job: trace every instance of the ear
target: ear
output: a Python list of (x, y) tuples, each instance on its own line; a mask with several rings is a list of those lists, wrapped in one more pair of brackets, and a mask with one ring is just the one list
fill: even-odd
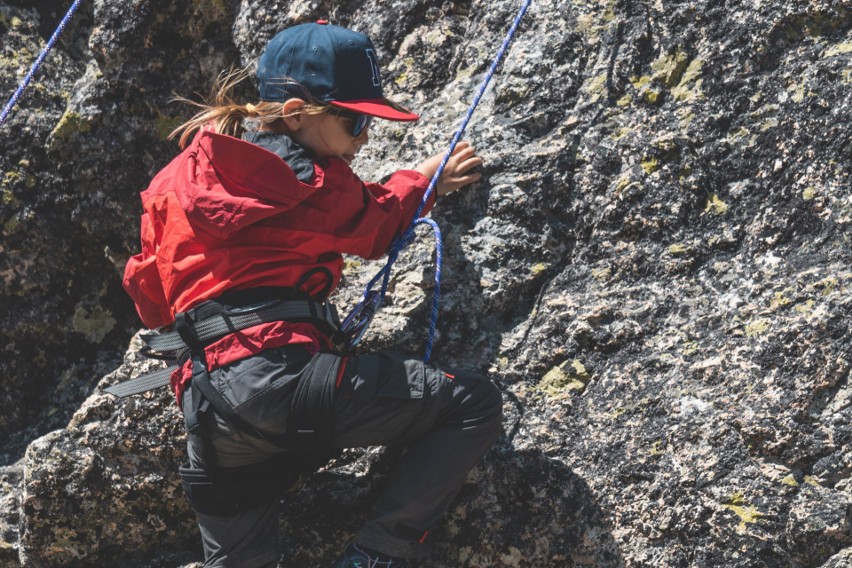
[(304, 100), (299, 98), (291, 98), (284, 102), (282, 110), (282, 118), (288, 129), (292, 132), (296, 132), (301, 128), (303, 123), (302, 118), (301, 111), (307, 103)]

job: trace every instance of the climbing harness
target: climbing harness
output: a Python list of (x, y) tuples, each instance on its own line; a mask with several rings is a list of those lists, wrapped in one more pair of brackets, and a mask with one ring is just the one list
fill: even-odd
[[(328, 302), (318, 303), (308, 299), (264, 299), (234, 307), (219, 309), (220, 302), (208, 301), (189, 311), (176, 315), (175, 329), (167, 332), (150, 332), (141, 336), (146, 345), (142, 352), (150, 357), (182, 362), (193, 345), (208, 345), (230, 334), (265, 323), (280, 321), (297, 322), (307, 320), (331, 338), (339, 328), (339, 320), (334, 305)], [(152, 372), (130, 380), (119, 383), (105, 389), (106, 393), (122, 398), (168, 385), (171, 374), (180, 367), (176, 364), (164, 369)], [(261, 295), (267, 294), (260, 290)]]
[(11, 111), (14, 106), (20, 98), (34, 76), (72, 17), (82, 0), (75, 0), (69, 9), (57, 28), (23, 80), (0, 114), (0, 127), (5, 122)]
[[(273, 434), (260, 429), (244, 419), (212, 382), (205, 349), (221, 337), (264, 323), (273, 321), (308, 322), (329, 335), (339, 328), (339, 322), (334, 307), (328, 303), (321, 304), (305, 298), (291, 299), (293, 289), (259, 288), (225, 295), (218, 300), (208, 300), (189, 310), (176, 315), (173, 331), (144, 335), (148, 350), (157, 352), (157, 356), (177, 359), (179, 365), (110, 387), (104, 391), (120, 398), (169, 384), (170, 375), (188, 362), (191, 366), (191, 377), (181, 400), (187, 432), (200, 440), (200, 464), (185, 463), (178, 470), (187, 499), (198, 512), (229, 517), (275, 498), (292, 486), (300, 476), (313, 472), (339, 453), (332, 442), (335, 421), (334, 392), (346, 359), (335, 353), (318, 353), (299, 371), (288, 413), (285, 434)], [(232, 430), (245, 436), (265, 442), (281, 450), (277, 455), (258, 464), (238, 467), (220, 467), (211, 436), (211, 426), (218, 419), (224, 421)]]
[[(265, 287), (229, 293), (216, 300), (210, 300), (187, 312), (176, 314), (174, 329), (170, 331), (154, 331), (140, 335), (145, 344), (141, 353), (152, 358), (184, 362), (191, 346), (198, 344), (206, 346), (228, 335), (260, 324), (281, 321), (297, 322), (304, 321), (310, 322), (334, 342), (343, 342), (336, 306), (329, 302), (318, 303), (300, 291), (312, 276), (319, 274), (326, 278), (326, 284), (316, 296), (325, 299), (331, 290), (335, 278), (327, 267), (316, 267), (306, 272), (292, 288)], [(180, 367), (176, 364), (109, 387), (104, 391), (120, 398), (142, 393), (167, 385), (173, 372)], [(294, 299), (297, 294), (304, 297)], [(190, 326), (185, 324), (188, 317)]]
[[(186, 360), (186, 355), (193, 344), (208, 345), (230, 334), (264, 323), (283, 321), (295, 322), (308, 321), (331, 337), (339, 327), (337, 312), (333, 304), (328, 302), (321, 304), (308, 300), (269, 300), (221, 311), (196, 319), (197, 314), (204, 314), (207, 302), (188, 312), (177, 314), (175, 330), (163, 333), (155, 332), (142, 334), (142, 340), (146, 343), (143, 354), (159, 359)], [(108, 387), (103, 392), (122, 398), (166, 386), (173, 372), (180, 366), (176, 364)]]
[[(429, 361), (433, 347), (439, 309), (442, 259), (442, 242), (440, 229), (434, 220), (419, 217), (435, 189), (445, 167), (453, 153), (496, 70), (503, 58), (510, 42), (513, 38), (524, 15), (531, 4), (531, 0), (525, 1), (514, 20), (503, 42), (474, 98), (441, 163), (433, 176), (410, 226), (391, 246), (386, 264), (368, 283), (360, 302), (349, 316), (343, 321), (358, 329), (347, 346), (349, 350), (354, 349), (363, 336), (372, 318), (384, 302), (393, 265), (402, 250), (415, 240), (415, 227), (420, 224), (427, 224), (432, 227), (435, 238), (436, 261), (435, 284), (431, 308), (429, 332), (424, 357), (425, 362)], [(373, 288), (381, 277), (382, 284), (380, 293), (376, 293)]]

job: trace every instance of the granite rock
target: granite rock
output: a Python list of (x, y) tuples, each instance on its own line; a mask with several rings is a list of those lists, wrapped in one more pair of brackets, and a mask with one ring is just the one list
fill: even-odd
[[(465, 135), (486, 159), (483, 182), (443, 199), (431, 216), (442, 226), (444, 245), (442, 300), (434, 361), (490, 373), (505, 394), (505, 431), (435, 531), (431, 567), (778, 567), (839, 568), (852, 563), (852, 404), (851, 195), (852, 6), (843, 0), (761, 1), (541, 0), (534, 2)], [(180, 495), (176, 469), (182, 458), (182, 418), (165, 391), (117, 402), (101, 390), (159, 364), (139, 356), (138, 320), (119, 283), (123, 263), (137, 248), (138, 192), (177, 150), (165, 135), (190, 112), (170, 99), (204, 91), (221, 68), (250, 64), (276, 30), (322, 17), (370, 33), (381, 55), (388, 95), (423, 114), (417, 125), (376, 123), (368, 150), (354, 165), (363, 178), (379, 179), (447, 146), (521, 2), (408, 0), (349, 2), (101, 0), (84, 6), (13, 115), (1, 128), (0, 299), (2, 310), (0, 429), (3, 433), (0, 566), (188, 566), (200, 559), (192, 513)], [(357, 528), (398, 457), (396, 450), (365, 449), (346, 453), (286, 497), (281, 522), (282, 565), (327, 566)], [(425, 232), (396, 262), (387, 300), (364, 345), (423, 353), (434, 272), (432, 241)], [(0, 1), (0, 86), (11, 92), (65, 9), (64, 1)], [(381, 263), (349, 259), (337, 303), (352, 307)]]

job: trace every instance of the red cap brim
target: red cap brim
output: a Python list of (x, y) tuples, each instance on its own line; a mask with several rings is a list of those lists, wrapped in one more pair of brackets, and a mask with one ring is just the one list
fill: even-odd
[(392, 121), (415, 121), (419, 119), (419, 115), (415, 114), (391, 101), (387, 99), (363, 99), (359, 100), (339, 101), (329, 101), (328, 104), (339, 108)]

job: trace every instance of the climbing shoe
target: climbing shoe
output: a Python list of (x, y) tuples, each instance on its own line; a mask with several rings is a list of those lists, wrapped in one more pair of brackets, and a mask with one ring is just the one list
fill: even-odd
[(334, 564), (334, 568), (407, 568), (407, 563), (404, 559), (387, 556), (353, 543), (348, 546), (343, 554)]

